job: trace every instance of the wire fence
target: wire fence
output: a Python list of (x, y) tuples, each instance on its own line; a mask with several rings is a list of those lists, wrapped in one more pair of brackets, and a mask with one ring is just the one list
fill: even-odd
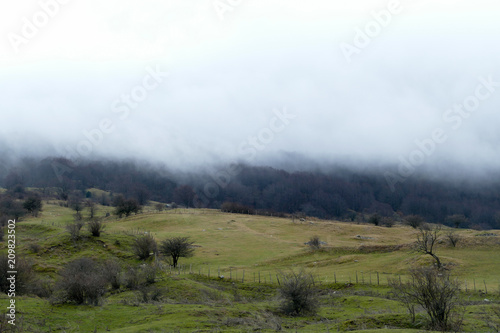
[[(175, 268), (171, 266), (166, 265), (165, 270), (167, 274), (174, 276), (193, 274), (213, 279), (224, 280), (242, 283), (275, 284), (279, 285), (281, 273), (278, 271), (251, 270), (233, 267), (225, 268), (221, 268), (217, 266), (205, 265), (190, 265), (179, 265)], [(397, 274), (382, 272), (368, 272), (356, 271), (351, 273), (334, 273), (327, 275), (314, 275), (315, 279), (318, 283), (335, 284), (342, 284), (350, 286), (376, 286), (387, 287), (391, 285), (391, 281), (406, 282), (409, 277), (402, 274)], [(490, 279), (473, 278), (471, 279), (457, 279), (460, 284), (460, 290), (467, 293), (475, 293), (483, 295), (493, 294), (500, 295), (500, 279), (493, 281)]]

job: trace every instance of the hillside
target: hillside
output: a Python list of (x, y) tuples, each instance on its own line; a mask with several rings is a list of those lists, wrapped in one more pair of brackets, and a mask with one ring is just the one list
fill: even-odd
[[(152, 204), (145, 207), (143, 213), (120, 219), (113, 215), (104, 217), (114, 209), (107, 206), (98, 206), (97, 214), (104, 220), (106, 227), (101, 237), (93, 237), (83, 228), (81, 240), (72, 241), (64, 226), (73, 221), (74, 210), (61, 206), (59, 200), (44, 201), (43, 213), (36, 217), (24, 218), (16, 227), (18, 255), (33, 261), (38, 276), (52, 283), (66, 264), (80, 257), (90, 257), (100, 260), (117, 259), (123, 267), (143, 265), (130, 249), (134, 239), (148, 233), (158, 241), (175, 236), (188, 236), (195, 242), (195, 256), (180, 259), (181, 266), (173, 270), (164, 261), (153, 286), (160, 295), (157, 300), (148, 299), (151, 291), (131, 290), (124, 287), (107, 293), (99, 306), (60, 304), (51, 304), (48, 299), (31, 296), (18, 296), (18, 328), (20, 332), (125, 332), (236, 332), (259, 331), (320, 332), (339, 330), (379, 329), (376, 332), (417, 331), (422, 328), (424, 315), (420, 310), (418, 324), (412, 324), (400, 304), (389, 297), (388, 278), (404, 278), (409, 268), (432, 263), (430, 259), (411, 250), (417, 231), (409, 226), (397, 225), (391, 228), (371, 225), (306, 218), (302, 221), (282, 218), (223, 213), (209, 209), (178, 209), (157, 212)], [(459, 229), (461, 240), (455, 248), (442, 240), (436, 252), (452, 271), (454, 276), (462, 282), (463, 298), (468, 299), (465, 326), (468, 331), (488, 331), (486, 315), (493, 304), (500, 302), (499, 292), (500, 232)], [(276, 291), (278, 287), (277, 272), (305, 268), (314, 275), (319, 283), (321, 308), (316, 316), (292, 318), (277, 313)], [(321, 250), (311, 251), (305, 243), (316, 234), (325, 243)], [(5, 240), (0, 244), (3, 252), (7, 248)], [(9, 300), (1, 295), (2, 305)]]

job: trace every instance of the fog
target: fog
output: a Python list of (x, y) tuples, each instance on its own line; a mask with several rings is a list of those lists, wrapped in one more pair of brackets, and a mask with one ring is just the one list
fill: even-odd
[(353, 4), (342, 4), (338, 1), (243, 0), (197, 1), (83, 1), (42, 0), (6, 4), (0, 16), (0, 124), (0, 149), (4, 161), (20, 156), (56, 155), (71, 158), (135, 158), (181, 168), (197, 167), (232, 162), (280, 165), (300, 170), (301, 165), (293, 165), (293, 160), (310, 161), (303, 166), (319, 166), (323, 163), (400, 166), (406, 163), (425, 170), (449, 170), (450, 166), (487, 170), (500, 167), (500, 66), (498, 62), (500, 30), (500, 4), (491, 1), (357, 1)]

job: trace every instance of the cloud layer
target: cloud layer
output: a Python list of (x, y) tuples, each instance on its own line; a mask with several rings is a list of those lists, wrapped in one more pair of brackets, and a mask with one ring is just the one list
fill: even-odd
[[(348, 161), (396, 164), (420, 151), (424, 154), (422, 164), (428, 167), (442, 163), (494, 168), (500, 164), (498, 124), (500, 120), (499, 23), (497, 19), (500, 6), (492, 1), (443, 1), (438, 4), (430, 1), (361, 1), (348, 5), (329, 1), (195, 1), (106, 1), (84, 1), (41, 0), (8, 5), (1, 15), (0, 78), (1, 148), (4, 154), (56, 154), (71, 157), (135, 157), (179, 167), (231, 161), (264, 161), (291, 151), (317, 161)], [(447, 139), (432, 146), (423, 144), (432, 139), (437, 128)], [(276, 121), (277, 112), (292, 114), (286, 123)], [(461, 112), (454, 106), (467, 103), (468, 107)], [(473, 99), (478, 90), (484, 98)]]

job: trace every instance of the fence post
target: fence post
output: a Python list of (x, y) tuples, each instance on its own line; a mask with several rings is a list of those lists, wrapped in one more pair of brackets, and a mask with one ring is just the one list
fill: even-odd
[(356, 270), (356, 284), (358, 284), (358, 273)]
[(377, 274), (377, 285), (380, 286), (379, 273), (378, 271)]
[(244, 283), (245, 270), (243, 270), (242, 283)]
[(474, 292), (476, 292), (476, 287), (475, 278), (473, 278), (474, 288)]
[(483, 280), (483, 281), (485, 288), (485, 294), (487, 294), (487, 288), (485, 280)]
[(230, 280), (232, 280), (232, 269), (230, 266)]
[(335, 285), (337, 283), (336, 274), (334, 271), (334, 279)]
[(261, 283), (260, 272), (259, 270), (258, 274), (258, 278), (259, 284)]
[(272, 276), (271, 272), (269, 273), (270, 279), (270, 285), (272, 282)]

